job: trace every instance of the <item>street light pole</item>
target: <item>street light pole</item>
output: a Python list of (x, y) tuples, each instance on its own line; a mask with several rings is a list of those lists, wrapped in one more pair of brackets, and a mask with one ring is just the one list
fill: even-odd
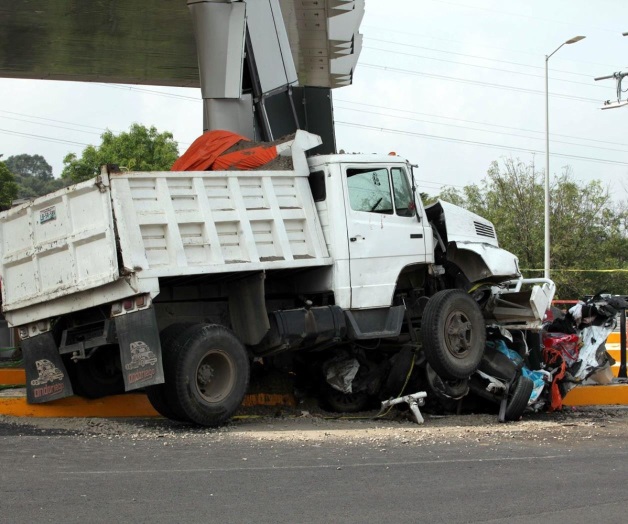
[(550, 279), (550, 196), (549, 145), (549, 105), (548, 72), (548, 66), (549, 58), (552, 56), (565, 45), (575, 43), (585, 38), (585, 36), (576, 36), (564, 42), (550, 54), (545, 56), (545, 124), (546, 146), (545, 186), (544, 189), (545, 194), (544, 217), (544, 277)]

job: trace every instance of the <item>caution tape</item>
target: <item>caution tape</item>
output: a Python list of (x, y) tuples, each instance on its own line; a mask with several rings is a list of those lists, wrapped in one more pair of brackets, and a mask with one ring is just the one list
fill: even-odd
[[(623, 273), (628, 273), (628, 269), (556, 269), (552, 268), (550, 272), (581, 272), (604, 273), (614, 273), (618, 272)], [(542, 269), (521, 269), (521, 271), (534, 272), (541, 272), (545, 270), (541, 268)]]

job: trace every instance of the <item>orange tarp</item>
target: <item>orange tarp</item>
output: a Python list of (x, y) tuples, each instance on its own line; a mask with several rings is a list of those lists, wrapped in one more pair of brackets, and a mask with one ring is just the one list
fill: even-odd
[(228, 131), (215, 130), (206, 132), (194, 141), (188, 149), (173, 165), (171, 171), (178, 171), (221, 170), (234, 169), (249, 170), (262, 166), (278, 156), (275, 146), (266, 147), (260, 146), (249, 148), (223, 155), (224, 152), (242, 140), (249, 141), (247, 138)]
[(271, 146), (267, 148), (261, 146), (238, 151), (224, 155), (218, 157), (212, 166), (212, 170), (220, 170), (235, 169), (248, 170), (257, 168), (269, 162), (277, 157), (276, 146)]

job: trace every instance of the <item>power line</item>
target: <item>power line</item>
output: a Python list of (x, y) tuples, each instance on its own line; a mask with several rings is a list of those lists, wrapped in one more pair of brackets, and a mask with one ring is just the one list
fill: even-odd
[[(477, 85), (499, 89), (545, 95), (544, 91), (530, 89), (478, 81), (428, 73), (424, 72), (378, 65), (374, 64), (361, 64), (361, 67), (373, 69), (417, 76), (421, 76), (459, 83)], [(584, 102), (600, 103), (598, 99), (587, 98), (561, 94), (557, 93), (550, 93), (551, 96), (559, 98), (568, 99)]]
[(417, 182), (422, 184), (422, 186), (425, 186), (425, 184), (430, 184), (436, 187), (424, 187), (425, 189), (432, 190), (442, 189), (444, 187), (452, 187), (464, 189), (464, 186), (454, 184), (442, 183), (435, 182), (426, 180), (416, 179)]
[(99, 130), (100, 131), (104, 131), (104, 129), (99, 127), (91, 126), (74, 122), (70, 122), (48, 118), (10, 111), (4, 110), (0, 110), (0, 113), (4, 113), (9, 114), (47, 121), (60, 123), (67, 124), (79, 127), (83, 127), (91, 129)]
[[(477, 85), (481, 85), (494, 88), (514, 91), (519, 92), (526, 92), (536, 94), (545, 94), (542, 91), (525, 88), (520, 88), (513, 86), (508, 86), (446, 76), (399, 68), (395, 68), (373, 64), (361, 64), (360, 67), (390, 71), (405, 74), (441, 79), (447, 81)], [(146, 89), (129, 86), (120, 86), (113, 84), (100, 84), (104, 86), (133, 91), (143, 92), (157, 96), (161, 96), (178, 98), (200, 102), (201, 100), (196, 98), (182, 95), (177, 95), (160, 91)], [(551, 96), (566, 99), (570, 99), (585, 102), (590, 102), (599, 103), (598, 99), (587, 98), (557, 93), (550, 93)]]
[[(406, 74), (436, 78), (448, 81), (470, 84), (480, 85), (519, 92), (527, 92), (535, 94), (545, 94), (542, 91), (490, 83), (446, 76), (399, 68), (395, 68), (373, 64), (366, 64), (360, 64), (360, 67), (383, 70)], [(166, 92), (113, 84), (98, 84), (103, 86), (120, 89), (147, 93), (152, 95), (189, 100), (201, 103), (201, 99), (183, 95), (178, 95)], [(589, 102), (599, 103), (598, 99), (587, 98), (557, 93), (550, 93), (551, 96), (561, 98)]]
[[(393, 30), (386, 28), (378, 27), (366, 24), (362, 24), (361, 29), (369, 30), (370, 29), (396, 35), (406, 35), (410, 36), (415, 40), (418, 38), (425, 38), (438, 41), (467, 45), (468, 41), (457, 40), (450, 38), (441, 38), (421, 33), (402, 31), (397, 28)], [(493, 49), (509, 53), (513, 53), (531, 55), (537, 55), (541, 53), (536, 53), (526, 50), (507, 48), (495, 46), (490, 46), (482, 44), (473, 44), (480, 48)], [(365, 36), (368, 40), (371, 37)], [(490, 58), (486, 58), (487, 60), (491, 60)]]
[(106, 87), (124, 90), (142, 92), (150, 94), (172, 98), (187, 100), (191, 100), (197, 102), (201, 102), (202, 99), (194, 97), (161, 91), (154, 90), (124, 85), (114, 84), (101, 83), (100, 85)]
[[(404, 53), (393, 50), (364, 46), (364, 48), (383, 52), (392, 53), (396, 55), (413, 57), (453, 64), (484, 69), (488, 70), (520, 75), (535, 78), (540, 78), (545, 79), (544, 75), (539, 75), (504, 69), (475, 64), (424, 56), (411, 53)], [(552, 78), (553, 81), (557, 81), (574, 84), (583, 85), (590, 87), (595, 87), (601, 89), (607, 90), (607, 87), (599, 84), (581, 82), (556, 78)]]
[[(493, 127), (512, 130), (543, 134), (546, 132), (544, 131), (508, 126), (473, 120), (463, 119), (409, 110), (371, 104), (340, 99), (334, 99), (334, 103), (337, 102), (381, 109), (400, 112), (407, 114), (413, 114), (444, 119)], [(627, 143), (612, 142), (607, 140), (598, 140), (590, 138), (555, 133), (551, 133), (550, 136), (555, 137), (561, 137), (600, 143), (623, 146), (628, 147)]]
[[(366, 25), (363, 25), (362, 28), (370, 28), (390, 34), (411, 36), (413, 40), (422, 36), (425, 38), (447, 42), (468, 45), (469, 42), (460, 40), (439, 38), (427, 35), (422, 35), (412, 32), (402, 31), (396, 28), (394, 30)], [(544, 51), (526, 51), (519, 49), (506, 48), (497, 46), (490, 46), (474, 43), (475, 46), (507, 52), (509, 54), (513, 53), (531, 55), (537, 57), (544, 55)], [(587, 61), (570, 59), (567, 61), (571, 62), (599, 66), (606, 68), (611, 68), (616, 67), (616, 65)], [(551, 69), (555, 71), (571, 74), (582, 74), (566, 71)], [(498, 60), (485, 57), (480, 57), (486, 60)], [(449, 51), (435, 50), (447, 53)], [(537, 67), (537, 66), (526, 65), (528, 67)], [(613, 33), (622, 32), (618, 30)], [(402, 45), (411, 45), (409, 44), (399, 44)], [(519, 65), (526, 66), (524, 63)], [(585, 75), (589, 77), (594, 75)]]
[[(511, 151), (517, 151), (535, 154), (544, 154), (544, 152), (537, 150), (513, 146), (511, 147), (493, 143), (481, 142), (468, 140), (414, 132), (355, 123), (353, 122), (345, 122), (335, 120), (335, 124), (372, 130), (389, 133), (420, 137), (432, 140), (444, 141), (486, 147), (501, 149)], [(597, 163), (628, 166), (628, 162), (624, 162), (604, 159), (557, 153), (550, 153), (554, 156), (569, 158)]]
[(5, 129), (0, 129), (0, 133), (15, 135), (34, 139), (39, 140), (47, 141), (55, 143), (63, 143), (82, 146), (89, 146), (90, 144), (72, 141), (57, 138), (38, 135), (28, 133), (24, 133)]
[[(463, 129), (488, 133), (499, 134), (502, 136), (511, 136), (520, 138), (524, 138), (532, 140), (544, 140), (543, 138), (535, 137), (512, 133), (507, 133), (500, 131), (485, 130), (471, 127), (445, 123), (436, 122), (389, 114), (385, 114), (340, 106), (333, 106), (342, 109), (367, 114), (383, 116), (389, 116), (394, 118), (412, 121), (453, 127)], [(623, 150), (590, 145), (579, 144), (558, 140), (554, 140), (554, 143), (584, 147), (623, 153), (628, 153), (628, 150)]]
[(71, 128), (69, 127), (35, 121), (22, 119), (21, 118), (4, 116), (0, 115), (0, 118), (6, 119), (38, 125), (44, 125), (48, 127), (68, 130), (76, 132), (84, 133), (89, 134), (100, 135), (102, 134), (94, 131), (90, 131)]
[[(4, 110), (0, 110), (0, 113), (4, 113), (23, 116), (29, 118), (42, 120), (48, 122), (57, 122), (79, 127), (85, 127), (85, 128), (98, 130), (100, 132), (87, 131), (49, 124), (42, 122), (31, 121), (13, 117), (4, 116), (0, 115), (0, 118), (8, 119), (37, 125), (45, 125), (49, 127), (53, 127), (78, 132), (94, 134), (101, 136), (103, 132), (110, 131), (117, 133), (123, 132), (119, 130), (112, 130), (108, 128), (103, 128), (81, 124), (79, 123), (60, 120), (36, 116), (27, 114), (8, 111)], [(177, 141), (177, 144), (187, 146), (191, 145), (191, 143)]]
[[(557, 23), (564, 25), (572, 24), (576, 23), (571, 21), (551, 19), (517, 13), (508, 12), (490, 8), (463, 4), (444, 0), (430, 0), (433, 2), (456, 6), (466, 8), (502, 14), (515, 17), (524, 18), (546, 22)], [(598, 30), (611, 33), (619, 33), (619, 29), (614, 29), (602, 28), (598, 26)]]
[[(536, 66), (522, 63), (503, 60), (457, 52), (443, 50), (441, 49), (433, 48), (398, 42), (367, 37), (365, 40), (370, 40), (378, 42), (425, 50), (459, 56), (484, 60), (494, 62), (535, 69), (544, 70), (544, 66)], [(585, 77), (591, 79), (596, 75), (594, 74), (587, 74), (555, 69), (552, 68), (551, 71)], [(412, 56), (416, 56), (411, 54), (410, 54)]]

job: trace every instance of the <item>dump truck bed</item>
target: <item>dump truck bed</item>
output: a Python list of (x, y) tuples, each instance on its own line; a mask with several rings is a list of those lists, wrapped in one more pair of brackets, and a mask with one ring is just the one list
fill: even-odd
[(107, 174), (36, 199), (0, 214), (0, 250), (3, 308), (10, 324), (19, 325), (144, 292), (158, 294), (158, 279), (162, 277), (271, 270), (330, 265), (332, 261), (327, 250), (307, 178), (309, 173), (303, 161), (300, 169), (287, 171), (165, 172), (132, 172)]

